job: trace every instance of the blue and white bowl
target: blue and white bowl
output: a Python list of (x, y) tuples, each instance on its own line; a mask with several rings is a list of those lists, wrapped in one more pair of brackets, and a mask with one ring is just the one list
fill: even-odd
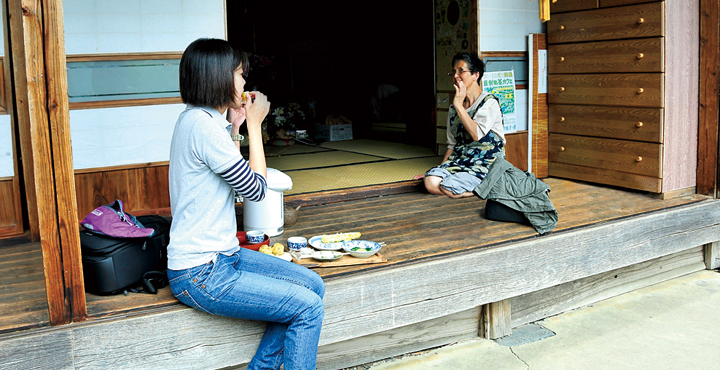
[(304, 237), (297, 236), (295, 237), (289, 237), (287, 240), (288, 248), (292, 251), (298, 251), (302, 249), (307, 247), (308, 243), (306, 238)]
[(262, 231), (247, 231), (246, 234), (246, 239), (248, 243), (253, 244), (257, 244), (263, 242), (265, 239), (265, 233)]
[(342, 247), (345, 252), (350, 253), (351, 256), (358, 258), (368, 258), (372, 256), (381, 250), (382, 246), (378, 243), (370, 241), (364, 240), (353, 240), (344, 242)]

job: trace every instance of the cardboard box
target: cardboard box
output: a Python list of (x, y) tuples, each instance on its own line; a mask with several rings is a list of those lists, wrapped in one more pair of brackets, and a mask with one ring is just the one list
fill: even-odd
[(327, 125), (315, 124), (316, 134), (316, 138), (331, 141), (353, 140), (352, 129), (352, 124), (334, 125)]

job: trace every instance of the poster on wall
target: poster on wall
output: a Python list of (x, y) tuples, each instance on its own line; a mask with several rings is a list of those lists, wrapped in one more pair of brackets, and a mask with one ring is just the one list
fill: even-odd
[(504, 122), (504, 130), (506, 134), (518, 131), (517, 125), (515, 97), (516, 96), (514, 75), (513, 71), (495, 71), (493, 72), (485, 72), (482, 79), (483, 90), (493, 94), (499, 99)]

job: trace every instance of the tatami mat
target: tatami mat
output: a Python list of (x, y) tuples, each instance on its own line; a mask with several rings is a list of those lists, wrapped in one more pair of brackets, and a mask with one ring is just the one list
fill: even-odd
[[(266, 157), (274, 157), (290, 155), (303, 154), (325, 152), (332, 151), (332, 149), (325, 148), (318, 146), (307, 145), (299, 143), (289, 146), (281, 147), (277, 147), (269, 145), (265, 146), (264, 150)], [(247, 147), (242, 147), (244, 156), (249, 148)]]
[(317, 169), (298, 170), (285, 172), (293, 180), (293, 189), (284, 192), (285, 195), (332, 190), (389, 183), (412, 180), (414, 176), (422, 174), (430, 168), (439, 164), (442, 158), (437, 156), (420, 158), (391, 160), (387, 161)]
[(435, 154), (432, 149), (399, 143), (365, 139), (354, 140), (330, 142), (326, 142), (320, 145), (324, 148), (340, 150), (395, 159), (401, 159), (414, 158), (428, 156), (434, 156)]
[(283, 171), (303, 169), (311, 169), (331, 166), (348, 165), (386, 160), (385, 158), (343, 151), (326, 151), (326, 152), (302, 154), (286, 155), (275, 157), (266, 156), (267, 167), (274, 168)]

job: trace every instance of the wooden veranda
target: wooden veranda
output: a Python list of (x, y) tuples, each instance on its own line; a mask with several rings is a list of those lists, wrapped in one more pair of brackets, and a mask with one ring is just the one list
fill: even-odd
[[(514, 327), (605, 298), (720, 263), (717, 244), (720, 239), (720, 201), (694, 194), (665, 200), (647, 194), (552, 178), (544, 179), (552, 187), (551, 198), (559, 213), (560, 221), (553, 232), (540, 236), (529, 226), (491, 221), (483, 218), (484, 201), (474, 198), (456, 201), (428, 195), (417, 182), (287, 197), (287, 204), (303, 204), (298, 222), (273, 240), (282, 241), (292, 235), (308, 236), (346, 230), (360, 230), (367, 239), (387, 242), (382, 252), (388, 263), (317, 269), (327, 283), (326, 312), (320, 350), (320, 369), (337, 369), (477, 336), (491, 338), (509, 334)], [(136, 294), (102, 297), (88, 295), (88, 318), (87, 322), (9, 333), (0, 342), (0, 367), (17, 364), (44, 364), (59, 369), (98, 368), (159, 368), (171, 358), (176, 368), (218, 368), (241, 365), (251, 358), (264, 328), (263, 323), (209, 316), (179, 304), (166, 287), (157, 296)], [(3, 294), (0, 304), (32, 316), (32, 301), (23, 310), (22, 295)], [(36, 283), (40, 288), (44, 282), (41, 277)]]

